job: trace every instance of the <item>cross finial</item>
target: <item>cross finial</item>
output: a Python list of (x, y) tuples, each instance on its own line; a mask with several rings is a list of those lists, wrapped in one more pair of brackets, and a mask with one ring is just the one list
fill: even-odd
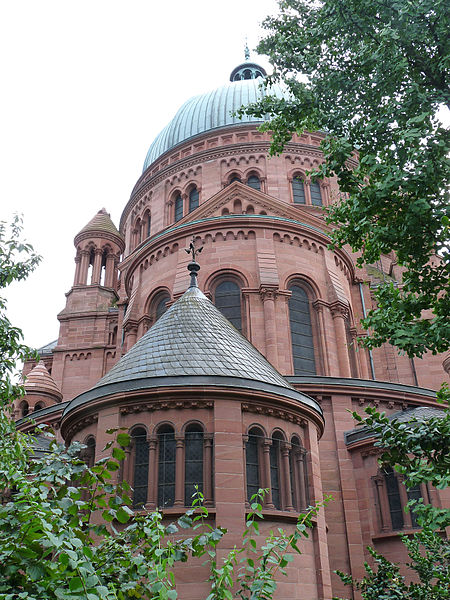
[(197, 287), (197, 274), (201, 266), (196, 262), (196, 256), (203, 251), (203, 245), (199, 248), (195, 249), (195, 236), (193, 236), (188, 249), (185, 249), (186, 253), (190, 254), (192, 255), (192, 259), (187, 268), (190, 271), (191, 275), (190, 287)]
[(195, 247), (195, 236), (193, 236), (188, 249), (184, 249), (187, 253), (192, 255), (192, 261), (196, 263), (196, 255), (197, 255), (202, 252), (203, 248), (203, 246), (197, 249)]
[(245, 48), (244, 52), (245, 56), (245, 60), (249, 60), (250, 58), (250, 52), (248, 46), (247, 38), (245, 38)]

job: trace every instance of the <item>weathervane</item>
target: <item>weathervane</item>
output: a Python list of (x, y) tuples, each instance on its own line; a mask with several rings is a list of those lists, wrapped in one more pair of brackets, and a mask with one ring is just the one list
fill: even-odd
[(245, 56), (245, 60), (249, 60), (250, 58), (250, 52), (248, 47), (247, 36), (245, 39), (245, 51), (244, 49)]
[(192, 255), (192, 259), (189, 263), (187, 267), (191, 275), (190, 288), (197, 287), (197, 274), (200, 269), (200, 265), (196, 261), (196, 255), (202, 252), (203, 246), (197, 249), (195, 247), (195, 236), (193, 236), (188, 249), (185, 249), (186, 253), (190, 254)]
[(197, 249), (195, 247), (195, 236), (193, 236), (188, 249), (185, 249), (186, 253), (191, 254), (192, 254), (192, 261), (196, 263), (196, 255), (197, 255), (202, 252), (203, 248), (203, 246)]

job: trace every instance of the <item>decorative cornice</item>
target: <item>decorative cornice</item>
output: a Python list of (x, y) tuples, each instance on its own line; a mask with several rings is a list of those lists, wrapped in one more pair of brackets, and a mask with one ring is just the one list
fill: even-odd
[(143, 412), (153, 412), (158, 410), (181, 409), (212, 409), (214, 406), (214, 401), (199, 399), (198, 400), (192, 399), (167, 399), (169, 400), (141, 402), (120, 407), (120, 414), (122, 415), (133, 414)]
[(307, 426), (308, 422), (307, 420), (292, 412), (274, 407), (255, 403), (242, 403), (241, 406), (243, 412), (248, 412), (266, 416), (270, 416), (282, 419), (298, 425), (302, 427)]

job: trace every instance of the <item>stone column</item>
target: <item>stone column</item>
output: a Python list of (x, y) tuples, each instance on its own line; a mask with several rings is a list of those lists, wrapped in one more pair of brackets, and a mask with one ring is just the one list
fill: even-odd
[(271, 509), (275, 508), (272, 499), (271, 483), (270, 462), (270, 450), (272, 443), (272, 439), (265, 438), (263, 442), (263, 462), (264, 486), (268, 491), (265, 497), (265, 507)]
[(319, 329), (318, 334), (320, 351), (322, 358), (322, 363), (324, 371), (324, 375), (331, 375), (329, 355), (329, 349), (326, 338), (325, 332), (326, 330), (324, 316), (324, 307), (325, 303), (323, 301), (318, 299), (312, 303), (312, 305), (317, 314), (318, 328)]
[(388, 532), (391, 528), (390, 517), (389, 519), (390, 512), (388, 502), (386, 497), (385, 488), (385, 483), (383, 475), (378, 475), (372, 479), (376, 486), (376, 492), (378, 503), (378, 511), (380, 520), (381, 532)]
[(308, 485), (305, 474), (305, 468), (304, 461), (306, 452), (299, 449), (295, 452), (295, 456), (297, 487), (299, 506), (300, 511), (305, 509), (307, 506), (306, 486)]
[(288, 511), (293, 511), (294, 509), (292, 502), (292, 491), (290, 475), (289, 452), (291, 448), (291, 444), (284, 442), (281, 446), (281, 453), (283, 466), (284, 476), (284, 494), (285, 500), (284, 505), (284, 509)]
[(147, 439), (149, 446), (149, 459), (148, 482), (148, 495), (146, 507), (150, 510), (155, 510), (157, 506), (157, 436), (149, 436)]
[(338, 352), (338, 360), (340, 372), (340, 376), (350, 378), (351, 376), (351, 372), (347, 341), (346, 326), (346, 321), (348, 314), (348, 308), (340, 301), (336, 301), (330, 306), (333, 318)]
[(204, 503), (206, 507), (215, 505), (213, 501), (212, 486), (212, 466), (213, 438), (213, 434), (204, 434), (204, 491), (203, 489), (204, 497)]
[(265, 332), (265, 342), (266, 350), (265, 354), (268, 361), (276, 368), (278, 368), (277, 337), (276, 333), (275, 310), (276, 288), (260, 287), (260, 294), (263, 301), (264, 310)]
[(81, 261), (81, 256), (79, 253), (75, 258), (75, 266), (76, 264), (75, 270), (74, 281), (73, 285), (75, 286), (79, 284), (80, 271)]
[(114, 288), (114, 282), (115, 260), (115, 256), (109, 252), (106, 257), (105, 277), (104, 282), (104, 286), (110, 288)]
[(184, 436), (178, 435), (177, 434), (176, 438), (176, 446), (175, 485), (175, 495), (174, 506), (184, 506), (184, 459)]

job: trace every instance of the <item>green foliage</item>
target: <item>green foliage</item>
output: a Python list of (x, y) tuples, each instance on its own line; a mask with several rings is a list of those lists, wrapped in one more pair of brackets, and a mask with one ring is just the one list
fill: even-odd
[(439, 107), (450, 106), (449, 68), (450, 64), (450, 13), (447, 0), (347, 0), (325, 0), (314, 2), (307, 0), (280, 0), (280, 14), (264, 21), (268, 36), (259, 44), (258, 52), (269, 55), (275, 71), (267, 83), (282, 80), (291, 94), (288, 100), (268, 96), (259, 103), (241, 111), (261, 117), (268, 115), (272, 118), (263, 128), (273, 132), (271, 153), (279, 153), (291, 138), (291, 133), (305, 130), (326, 132), (322, 147), (325, 161), (311, 176), (337, 178), (341, 194), (328, 211), (327, 221), (334, 226), (332, 237), (335, 246), (350, 245), (360, 256), (359, 263), (372, 264), (393, 250), (405, 273), (399, 285), (381, 284), (374, 292), (379, 307), (368, 314), (363, 324), (372, 331), (364, 342), (368, 347), (378, 347), (386, 340), (412, 356), (422, 356), (427, 349), (434, 353), (446, 351), (450, 343), (449, 224), (450, 133), (440, 123), (437, 114)]
[(363, 600), (444, 600), (450, 598), (450, 548), (447, 540), (443, 537), (436, 535), (434, 531), (425, 528), (410, 538), (403, 536), (402, 540), (407, 549), (411, 562), (409, 566), (414, 573), (416, 580), (412, 582), (401, 575), (399, 567), (385, 558), (374, 550), (369, 548), (370, 553), (373, 557), (376, 569), (365, 562), (366, 576), (360, 581), (355, 581), (351, 576), (338, 572), (343, 582), (359, 591)]
[[(349, 575), (338, 572), (343, 582), (361, 593), (363, 600), (374, 600), (382, 598), (386, 600), (404, 599), (417, 600), (443, 600), (450, 597), (450, 543), (444, 529), (450, 526), (450, 509), (426, 505), (421, 502), (409, 501), (408, 510), (413, 509), (422, 530), (410, 537), (401, 536), (410, 559), (408, 577), (401, 575), (398, 565), (391, 562), (370, 547), (369, 551), (373, 558), (375, 567), (365, 563), (366, 576), (360, 581), (355, 580)], [(430, 484), (442, 489), (450, 485), (450, 389), (445, 383), (437, 395), (443, 409), (433, 417), (423, 420), (413, 417), (406, 422), (391, 418), (371, 407), (365, 409), (365, 418), (353, 412), (353, 417), (377, 436), (376, 445), (384, 449), (379, 461), (381, 466), (390, 465), (404, 476), (404, 484), (409, 488), (421, 484)]]
[[(227, 530), (210, 524), (208, 511), (202, 504), (202, 495), (197, 493), (191, 508), (175, 522), (166, 524), (162, 512), (132, 511), (129, 484), (118, 481), (118, 473), (131, 437), (123, 431), (109, 430), (114, 437), (103, 450), (103, 457), (90, 469), (81, 458), (83, 446), (75, 442), (69, 448), (57, 443), (53, 435), (40, 426), (32, 437), (18, 432), (8, 415), (11, 401), (22, 396), (24, 389), (11, 383), (11, 375), (15, 362), (31, 356), (30, 350), (20, 343), (22, 333), (10, 324), (4, 314), (5, 302), (0, 300), (0, 372), (2, 376), (0, 389), (0, 600), (77, 600), (133, 600), (137, 598), (152, 600), (177, 600), (175, 564), (202, 557), (209, 568), (210, 600), (226, 600), (237, 598), (251, 600), (270, 600), (276, 589), (275, 577), (279, 571), (283, 575), (294, 553), (300, 553), (299, 543), (313, 524), (313, 518), (323, 504), (318, 504), (299, 516), (297, 526), (289, 535), (281, 529), (269, 536), (257, 551), (258, 520), (262, 518), (263, 490), (253, 500), (241, 548), (236, 547), (219, 560), (219, 545)], [(0, 284), (3, 288), (14, 280), (23, 279), (39, 262), (29, 246), (19, 243), (20, 222), (16, 219), (9, 237), (5, 225), (0, 223)]]

